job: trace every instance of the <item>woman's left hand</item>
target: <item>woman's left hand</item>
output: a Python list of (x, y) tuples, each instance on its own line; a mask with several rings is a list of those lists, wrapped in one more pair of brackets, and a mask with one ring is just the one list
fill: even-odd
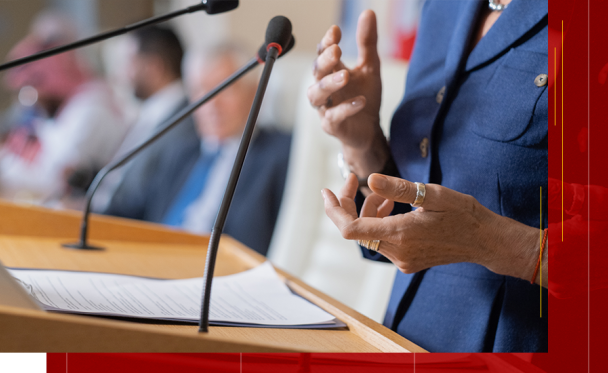
[(470, 262), (480, 264), (497, 273), (530, 280), (537, 262), (540, 244), (539, 239), (539, 230), (494, 213), (479, 203), (475, 198), (436, 184), (426, 184), (426, 196), (421, 207), (409, 213), (389, 216), (394, 202), (413, 203), (416, 196), (416, 184), (402, 179), (373, 173), (368, 180), (369, 187), (374, 193), (366, 198), (358, 218), (354, 200), (358, 186), (357, 178), (351, 173), (338, 198), (328, 189), (323, 189), (326, 213), (338, 228), (344, 238), (354, 240), (381, 240), (379, 252), (390, 260), (404, 273), (413, 273), (434, 266), (463, 262)]

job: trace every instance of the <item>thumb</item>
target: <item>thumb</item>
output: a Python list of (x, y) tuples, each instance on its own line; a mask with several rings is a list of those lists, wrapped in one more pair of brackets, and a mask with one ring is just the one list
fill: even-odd
[[(415, 201), (418, 187), (415, 183), (402, 179), (379, 174), (371, 174), (368, 179), (368, 185), (373, 192), (387, 199), (403, 203), (412, 203)], [(425, 197), (423, 198), (422, 207), (425, 211), (445, 211), (455, 209), (461, 209), (470, 205), (471, 201), (476, 199), (470, 196), (436, 184), (425, 184)]]
[[(368, 179), (368, 185), (373, 192), (389, 200), (398, 202), (412, 204), (416, 199), (417, 191), (418, 187), (415, 183), (402, 179), (379, 174), (371, 174)], [(454, 208), (463, 202), (462, 199), (465, 195), (436, 184), (425, 184), (425, 196), (423, 200), (422, 205), (425, 211), (444, 211), (447, 209)]]
[(371, 174), (368, 179), (368, 185), (373, 192), (389, 200), (404, 203), (413, 203), (416, 198), (417, 188), (416, 184), (406, 180), (394, 177), (387, 176), (380, 174)]
[(366, 10), (360, 14), (358, 21), (356, 39), (358, 50), (358, 65), (371, 64), (375, 64), (379, 62), (377, 47), (378, 36), (377, 32), (376, 15), (372, 10)]

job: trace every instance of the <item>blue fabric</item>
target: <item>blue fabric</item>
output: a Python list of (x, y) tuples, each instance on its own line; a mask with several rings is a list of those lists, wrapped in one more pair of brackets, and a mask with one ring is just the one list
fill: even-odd
[[(424, 6), (416, 43), (409, 69), (404, 99), (394, 114), (391, 127), (391, 150), (402, 178), (412, 181), (436, 183), (473, 196), (483, 205), (497, 213), (533, 227), (539, 227), (539, 188), (543, 186), (542, 207), (547, 207), (548, 127), (548, 86), (536, 87), (534, 80), (538, 74), (548, 74), (548, 18), (546, 1), (513, 0), (488, 32), (469, 54), (469, 45), (483, 7), (487, 7), (487, 1), (447, 1), (427, 0)], [(384, 324), (424, 348), (436, 352), (547, 352), (547, 291), (543, 289), (543, 316), (539, 316), (539, 287), (526, 281), (496, 274), (479, 265), (467, 262), (430, 268), (418, 274), (397, 274), (386, 314)], [(424, 137), (430, 139), (429, 157), (421, 157), (419, 145)], [(436, 101), (437, 94), (444, 85), (447, 89), (441, 104)], [(363, 249), (364, 257), (374, 260), (381, 258)], [(547, 213), (545, 209), (542, 214), (545, 228)]]
[(192, 169), (186, 182), (177, 196), (174, 200), (163, 220), (163, 224), (180, 227), (182, 225), (185, 211), (201, 194), (205, 186), (211, 169), (220, 151), (209, 153), (202, 153), (197, 162)]

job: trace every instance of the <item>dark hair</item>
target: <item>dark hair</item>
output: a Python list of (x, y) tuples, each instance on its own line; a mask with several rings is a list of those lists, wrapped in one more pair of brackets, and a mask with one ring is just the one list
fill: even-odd
[(176, 34), (170, 29), (165, 27), (149, 26), (136, 31), (132, 34), (138, 43), (138, 53), (158, 56), (166, 65), (170, 72), (180, 79), (182, 75), (181, 66), (184, 52), (180, 41)]

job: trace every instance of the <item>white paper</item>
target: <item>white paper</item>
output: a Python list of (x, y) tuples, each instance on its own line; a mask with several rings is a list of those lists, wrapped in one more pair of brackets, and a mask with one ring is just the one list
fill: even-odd
[[(32, 295), (48, 310), (89, 314), (130, 317), (192, 321), (199, 320), (203, 278), (176, 280), (152, 279), (130, 276), (96, 273), (47, 270), (9, 269), (12, 275), (32, 287)], [(210, 321), (250, 324), (275, 325), (299, 325), (332, 323), (336, 320), (332, 315), (300, 297), (291, 293), (287, 286), (280, 280), (270, 263), (266, 262), (256, 268), (233, 275), (214, 278), (212, 289), (210, 313)]]

